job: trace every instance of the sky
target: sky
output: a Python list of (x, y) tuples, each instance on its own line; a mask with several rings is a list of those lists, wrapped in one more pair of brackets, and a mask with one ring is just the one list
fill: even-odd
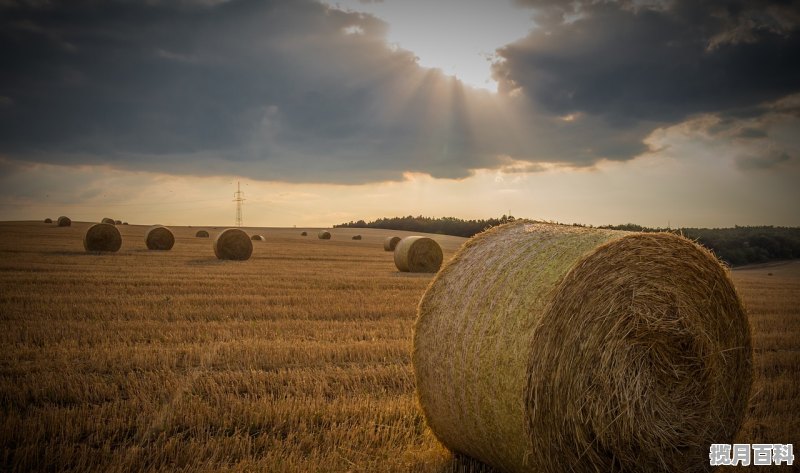
[(485, 218), (503, 215), (590, 225), (632, 223), (664, 227), (721, 227), (737, 225), (800, 225), (800, 1), (647, 0), (594, 1), (518, 0), (369, 0), (114, 0), (0, 0), (0, 196), (0, 220), (36, 220), (68, 214), (73, 220), (98, 221), (105, 216), (134, 223), (176, 225), (233, 225), (235, 216), (233, 193), (240, 182), (245, 195), (244, 222), (247, 226), (325, 227), (352, 220), (408, 215)]

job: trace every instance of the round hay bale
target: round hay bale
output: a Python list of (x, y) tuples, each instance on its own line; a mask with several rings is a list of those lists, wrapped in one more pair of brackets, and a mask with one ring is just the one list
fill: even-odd
[(115, 225), (115, 220), (107, 217), (101, 220), (101, 223)]
[(170, 250), (174, 246), (175, 240), (174, 234), (172, 232), (169, 228), (162, 226), (154, 226), (149, 228), (145, 236), (145, 242), (148, 249), (165, 251)]
[(306, 231), (302, 231), (304, 232), (301, 232), (301, 236), (306, 236), (308, 235)]
[(122, 221), (120, 220), (115, 220), (114, 223), (116, 225), (122, 225)]
[(246, 260), (250, 258), (252, 254), (253, 247), (251, 239), (243, 230), (236, 228), (229, 228), (221, 232), (214, 241), (214, 251), (217, 258), (231, 260)]
[(53, 223), (52, 219), (50, 218), (45, 218), (44, 221), (44, 223), (49, 223), (47, 224)]
[(208, 238), (209, 236), (209, 235), (208, 231), (202, 230), (200, 230), (196, 232), (196, 237), (201, 238)]
[(261, 235), (252, 235), (251, 238), (252, 241), (265, 241), (265, 237)]
[(396, 236), (392, 236), (390, 237), (386, 237), (384, 241), (384, 250), (387, 251), (394, 251), (397, 245), (401, 240), (401, 238)]
[(753, 375), (750, 331), (746, 314), (724, 267), (709, 251), (689, 240), (671, 233), (636, 233), (522, 222), (495, 227), (469, 240), (435, 278), (421, 300), (414, 329), (412, 358), (419, 401), (431, 430), (449, 448), (509, 472), (684, 471), (709, 471), (708, 450), (710, 443), (732, 443), (746, 409)]
[(85, 233), (83, 241), (84, 247), (87, 252), (115, 252), (120, 249), (122, 242), (122, 238), (120, 232), (114, 225), (103, 223), (99, 223), (89, 227)]
[(124, 221), (126, 222), (122, 222), (122, 225), (129, 225), (128, 222)]
[(355, 235), (351, 237), (353, 238), (351, 239), (356, 240), (362, 240), (362, 236), (360, 235)]
[(428, 237), (416, 236), (409, 236), (401, 240), (396, 246), (394, 252), (394, 260), (397, 267), (400, 271), (407, 272), (417, 272), (434, 273), (438, 271), (441, 266), (443, 259), (443, 254), (441, 248), (437, 242)]
[(57, 220), (57, 225), (60, 227), (67, 227), (71, 226), (71, 219), (65, 216), (60, 216)]
[(331, 239), (331, 233), (327, 231), (320, 231), (318, 234), (318, 238), (320, 239), (327, 240)]

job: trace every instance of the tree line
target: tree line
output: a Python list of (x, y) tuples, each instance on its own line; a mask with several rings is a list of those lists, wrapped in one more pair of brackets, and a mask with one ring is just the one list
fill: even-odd
[[(800, 228), (794, 227), (766, 226), (736, 226), (732, 228), (681, 228), (677, 229), (644, 227), (636, 224), (629, 223), (621, 225), (605, 225), (597, 228), (632, 231), (653, 232), (666, 231), (681, 234), (700, 243), (711, 250), (722, 260), (732, 266), (761, 263), (779, 260), (800, 258)], [(465, 220), (453, 217), (436, 218), (410, 215), (403, 217), (382, 218), (369, 222), (361, 220), (335, 225), (333, 227), (360, 228), (373, 228), (408, 231), (466, 237), (470, 237), (491, 227), (514, 221), (516, 217), (504, 215), (498, 218)], [(577, 223), (572, 226), (592, 226)]]

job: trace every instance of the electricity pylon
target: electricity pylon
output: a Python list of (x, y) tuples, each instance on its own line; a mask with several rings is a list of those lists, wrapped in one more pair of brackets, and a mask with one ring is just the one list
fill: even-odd
[(234, 198), (233, 201), (236, 202), (236, 221), (235, 225), (238, 227), (241, 227), (243, 223), (242, 212), (242, 207), (244, 200), (243, 193), (240, 189), (240, 184), (237, 180), (237, 190), (234, 194)]

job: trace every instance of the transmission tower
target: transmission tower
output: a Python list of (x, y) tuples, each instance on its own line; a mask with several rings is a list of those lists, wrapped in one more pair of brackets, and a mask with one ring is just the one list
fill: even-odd
[(234, 194), (234, 197), (233, 201), (236, 202), (236, 221), (235, 225), (238, 227), (241, 227), (243, 222), (242, 213), (242, 206), (245, 199), (243, 198), (244, 193), (240, 190), (240, 184), (237, 180), (237, 190)]

